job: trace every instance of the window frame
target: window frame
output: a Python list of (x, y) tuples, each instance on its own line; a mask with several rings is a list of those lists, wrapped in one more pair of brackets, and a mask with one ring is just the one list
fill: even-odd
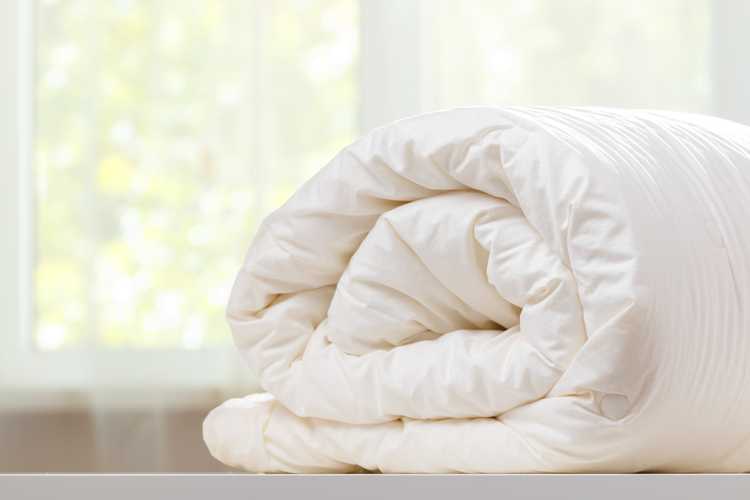
[(360, 98), (359, 121), (360, 132), (365, 132), (398, 119), (418, 114), (425, 108), (428, 102), (422, 91), (425, 87), (423, 67), (427, 59), (421, 55), (426, 48), (426, 17), (430, 9), (424, 0), (401, 0), (396, 8), (388, 2), (365, 0), (359, 0), (360, 46), (360, 64), (359, 87)]
[(750, 2), (743, 0), (712, 0), (711, 45), (710, 53), (712, 74), (711, 78), (713, 105), (712, 112), (718, 116), (744, 123), (750, 125), (750, 63), (746, 53), (750, 46), (750, 31), (747, 27), (750, 16)]

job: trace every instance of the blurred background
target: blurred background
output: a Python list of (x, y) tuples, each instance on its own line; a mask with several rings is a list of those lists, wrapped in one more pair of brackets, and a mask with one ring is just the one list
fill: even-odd
[(208, 472), (225, 470), (204, 450), (200, 426), (204, 414), (225, 399), (258, 390), (233, 348), (223, 314), (231, 285), (257, 224), (340, 149), (371, 128), (416, 113), (463, 105), (594, 105), (668, 109), (715, 114), (750, 123), (749, 3), (742, 0), (467, 0), (0, 0), (0, 225), (0, 458), (0, 472)]

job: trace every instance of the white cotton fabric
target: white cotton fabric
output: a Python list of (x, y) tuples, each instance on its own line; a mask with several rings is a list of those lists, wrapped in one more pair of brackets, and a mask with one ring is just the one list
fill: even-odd
[(389, 472), (443, 472), (750, 471), (750, 128), (711, 117), (661, 112), (554, 108), (465, 108), (409, 118), (375, 130), (340, 153), (261, 226), (233, 288), (227, 314), (236, 343), (267, 393), (231, 400), (209, 413), (203, 433), (211, 454), (228, 465), (261, 472), (345, 472), (365, 469)]

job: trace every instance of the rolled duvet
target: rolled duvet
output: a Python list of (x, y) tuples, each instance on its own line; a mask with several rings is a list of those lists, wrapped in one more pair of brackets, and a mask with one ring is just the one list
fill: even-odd
[(409, 118), (378, 129), (342, 151), (286, 203), (263, 222), (234, 284), (227, 313), (236, 344), (266, 392), (228, 401), (207, 415), (203, 436), (212, 455), (228, 465), (259, 472), (523, 472), (750, 471), (750, 128), (716, 118), (663, 112), (570, 108), (464, 108)]

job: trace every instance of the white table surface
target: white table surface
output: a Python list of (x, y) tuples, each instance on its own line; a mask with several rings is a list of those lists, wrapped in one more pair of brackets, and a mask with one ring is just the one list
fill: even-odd
[(750, 475), (692, 474), (649, 474), (627, 475), (608, 474), (532, 475), (379, 475), (375, 474), (345, 475), (263, 475), (237, 474), (196, 475), (0, 475), (0, 496), (3, 500), (70, 499), (81, 500), (94, 499), (98, 500), (199, 499), (219, 500), (242, 499), (348, 499), (440, 499), (463, 500), (555, 499), (640, 500), (652, 499), (707, 500), (750, 500)]

